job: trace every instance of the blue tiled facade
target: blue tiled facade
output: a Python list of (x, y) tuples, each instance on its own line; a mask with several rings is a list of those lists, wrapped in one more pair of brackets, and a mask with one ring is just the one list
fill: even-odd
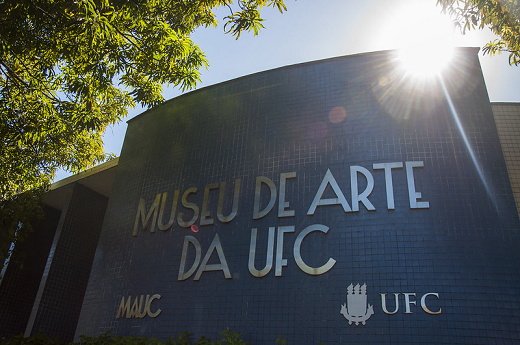
[[(273, 344), (282, 334), (289, 344), (347, 343), (402, 344), (431, 343), (513, 343), (520, 338), (520, 224), (476, 50), (460, 49), (452, 67), (441, 78), (422, 83), (408, 77), (394, 65), (392, 51), (343, 57), (281, 68), (248, 76), (192, 92), (170, 101), (130, 121), (75, 334), (97, 335), (111, 329), (114, 335), (146, 335), (162, 339), (186, 331), (215, 340), (227, 326), (253, 344)], [(127, 317), (136, 308), (141, 314), (140, 295), (145, 300), (156, 295), (143, 318)], [(250, 267), (253, 228), (257, 233), (253, 271)], [(177, 202), (172, 226), (167, 226), (174, 198)], [(325, 267), (317, 275), (304, 271), (302, 264), (312, 268)], [(366, 294), (352, 295), (356, 285), (366, 285)], [(233, 217), (233, 196), (239, 182), (236, 216)], [(126, 317), (116, 314), (130, 297)], [(270, 230), (273, 234), (272, 254), (268, 252)], [(276, 199), (269, 212), (271, 190)], [(200, 257), (196, 258), (196, 243), (200, 245)]]

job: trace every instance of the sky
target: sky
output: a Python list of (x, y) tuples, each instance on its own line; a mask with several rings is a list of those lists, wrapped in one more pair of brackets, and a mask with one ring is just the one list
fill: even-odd
[[(192, 35), (192, 39), (205, 52), (210, 64), (208, 70), (203, 70), (198, 89), (254, 73), (280, 67), (339, 56), (393, 49), (411, 48), (416, 51), (445, 52), (450, 46), (463, 47), (479, 47), (496, 38), (488, 29), (471, 31), (463, 35), (452, 24), (452, 19), (436, 5), (436, 0), (284, 0), (288, 10), (282, 14), (273, 9), (265, 9), (262, 13), (264, 28), (257, 37), (250, 33), (243, 33), (238, 40), (223, 31), (223, 18), (230, 13), (226, 8), (216, 12), (221, 24), (216, 28), (200, 28)], [(508, 66), (508, 54), (490, 57), (480, 51), (479, 58), (491, 102), (520, 102), (520, 66)], [(126, 121), (147, 110), (138, 107), (130, 110), (127, 120), (108, 128), (104, 136), (105, 151), (119, 156), (123, 143), (127, 125)], [(167, 100), (183, 94), (172, 86), (165, 86), (163, 96)], [(70, 176), (69, 172), (59, 171), (54, 181)], [(423, 53), (419, 60), (427, 64), (432, 54)]]

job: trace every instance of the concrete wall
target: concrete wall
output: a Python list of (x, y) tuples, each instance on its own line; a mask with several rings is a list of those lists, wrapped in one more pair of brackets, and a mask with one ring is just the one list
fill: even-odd
[(44, 205), (45, 217), (25, 241), (16, 244), (11, 261), (0, 284), (0, 337), (7, 337), (23, 333), (27, 336), (35, 334), (41, 331), (52, 337), (58, 337), (65, 341), (73, 341), (74, 334), (103, 220), (108, 198), (78, 183), (72, 183), (68, 188), (62, 210), (56, 210)]
[(492, 107), (504, 156), (506, 161), (507, 169), (510, 178), (517, 207), (519, 213), (520, 215), (520, 103), (492, 103)]
[(63, 211), (53, 242), (29, 321), (25, 332), (26, 336), (35, 334), (41, 331), (52, 337), (56, 336), (65, 341), (71, 341), (73, 338), (84, 294), (88, 280), (91, 266), (106, 208), (107, 198), (76, 182), (68, 203)]
[(48, 207), (44, 207), (44, 219), (38, 224), (33, 227), (33, 231), (26, 240), (17, 244), (14, 249), (9, 263), (2, 278), (0, 285), (0, 337), (8, 337), (23, 334), (26, 328), (40, 283), (41, 279), (60, 217), (60, 211)]

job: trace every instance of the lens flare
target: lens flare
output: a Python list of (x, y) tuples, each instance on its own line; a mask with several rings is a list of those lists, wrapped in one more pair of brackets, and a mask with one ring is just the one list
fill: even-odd
[(449, 93), (442, 78), (440, 78), (441, 85), (452, 116), (455, 122), (473, 163), (476, 170), (487, 192), (490, 199), (493, 203), (496, 209), (498, 209), (496, 201), (493, 195), (493, 192), (483, 171), (476, 155), (470, 143), (466, 134), (463, 126), (459, 118), (458, 113), (452, 101)]
[(329, 121), (332, 123), (336, 123), (334, 124), (340, 123), (346, 119), (347, 113), (344, 107), (340, 106), (337, 106), (332, 109), (329, 113)]
[(322, 139), (326, 137), (328, 132), (328, 127), (326, 123), (322, 121), (316, 121), (309, 125), (308, 130), (308, 135), (310, 139), (317, 141)]

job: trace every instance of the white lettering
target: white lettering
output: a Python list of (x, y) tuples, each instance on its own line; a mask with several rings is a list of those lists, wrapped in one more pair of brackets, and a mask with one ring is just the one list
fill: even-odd
[(155, 232), (155, 228), (157, 217), (158, 209), (160, 204), (161, 198), (161, 194), (157, 194), (157, 195), (147, 215), (145, 216), (146, 212), (145, 209), (145, 200), (142, 198), (140, 198), (137, 212), (135, 221), (134, 223), (133, 236), (137, 236), (138, 231), (139, 219), (141, 219), (142, 225), (143, 230), (146, 230), (147, 225), (151, 217), (152, 218), (152, 222), (150, 230), (151, 234)]
[(156, 312), (151, 312), (151, 304), (155, 299), (159, 300), (161, 297), (162, 296), (158, 294), (154, 294), (151, 298), (149, 297), (151, 296), (147, 295), (147, 300), (146, 304), (145, 309), (146, 314), (150, 317), (153, 318), (157, 317), (161, 312), (163, 310), (159, 309), (158, 308)]
[(263, 269), (259, 270), (255, 269), (255, 264), (257, 233), (257, 228), (253, 228), (251, 232), (250, 251), (248, 264), (249, 272), (254, 276), (259, 278), (264, 276), (268, 274), (272, 267), (273, 261), (274, 243), (275, 227), (269, 227), (268, 243), (267, 248), (266, 263)]
[(409, 194), (410, 208), (413, 209), (429, 208), (429, 202), (425, 201), (417, 201), (422, 197), (421, 193), (416, 191), (415, 186), (413, 167), (423, 167), (424, 165), (423, 161), (412, 161), (410, 162), (405, 162), (408, 187)]
[(391, 162), (389, 163), (377, 163), (373, 164), (373, 169), (376, 170), (380, 169), (384, 169), (385, 177), (386, 190), (387, 200), (387, 207), (390, 211), (395, 209), (394, 200), (394, 192), (393, 187), (392, 174), (391, 169), (402, 168), (404, 163), (400, 162)]
[[(268, 178), (263, 176), (259, 176), (256, 178), (255, 191), (254, 205), (253, 214), (253, 219), (259, 219), (263, 217), (269, 213), (274, 206), (276, 199), (276, 187), (273, 182)], [(261, 191), (261, 187), (262, 183), (266, 184), (269, 188), (270, 192), (270, 200), (268, 204), (264, 209), (260, 211)]]
[(416, 305), (416, 301), (410, 301), (410, 296), (414, 296), (415, 298), (416, 294), (414, 293), (403, 293), (403, 294), (405, 298), (405, 306), (406, 310), (405, 312), (406, 314), (410, 314), (412, 313), (410, 310), (410, 304), (412, 304)]
[(214, 224), (214, 219), (210, 218), (211, 214), (212, 213), (208, 210), (209, 202), (210, 190), (212, 189), (216, 189), (220, 186), (217, 182), (212, 184), (207, 184), (205, 187), (202, 206), (201, 214), (200, 225), (209, 225)]
[(388, 311), (386, 304), (386, 293), (382, 293), (380, 294), (381, 296), (382, 308), (383, 312), (390, 315), (395, 314), (398, 312), (399, 308), (399, 301), (398, 299), (399, 293), (394, 293), (395, 304), (395, 308), (393, 312)]
[(286, 183), (287, 179), (292, 178), (296, 178), (296, 172), (291, 172), (289, 173), (281, 173), (280, 176), (280, 188), (279, 195), (278, 216), (279, 218), (284, 217), (288, 217), (296, 215), (294, 210), (288, 210), (289, 206), (289, 202), (285, 201), (286, 193)]
[(323, 232), (325, 234), (329, 231), (329, 227), (319, 224), (314, 224), (316, 225), (311, 225), (302, 230), (298, 236), (295, 242), (293, 250), (295, 260), (299, 268), (304, 272), (310, 275), (319, 275), (323, 274), (327, 272), (333, 267), (337, 260), (330, 258), (323, 266), (316, 268), (308, 266), (303, 260), (301, 256), (301, 245), (305, 237), (312, 232), (317, 231)]
[[(203, 272), (214, 271), (222, 270), (226, 279), (232, 279), (232, 277), (226, 260), (218, 234), (216, 234), (203, 260), (193, 280), (199, 280)], [(219, 258), (220, 264), (214, 264), (208, 265), (207, 263), (215, 250), (216, 250), (218, 258)]]
[[(316, 210), (317, 206), (334, 205), (341, 204), (343, 208), (344, 212), (351, 212), (351, 209), (344, 195), (334, 177), (329, 169), (328, 169), (321, 183), (315, 196), (307, 213), (307, 215), (314, 215)], [(336, 198), (321, 199), (328, 185), (330, 185), (336, 195)]]
[(151, 303), (156, 299), (160, 299), (161, 295), (155, 293), (152, 297), (148, 294), (144, 303), (143, 304), (144, 295), (138, 296), (135, 297), (134, 302), (130, 309), (130, 305), (132, 297), (129, 295), (125, 302), (125, 297), (123, 296), (117, 313), (116, 318), (125, 317), (125, 313), (127, 318), (143, 318), (147, 315), (152, 318), (156, 317), (161, 313), (161, 309), (159, 309), (153, 313), (151, 311)]
[(217, 217), (221, 223), (227, 223), (231, 221), (236, 217), (238, 210), (238, 205), (241, 183), (241, 179), (237, 179), (235, 182), (232, 210), (228, 216), (225, 216), (222, 214), (223, 210), (224, 199), (226, 186), (226, 182), (221, 182), (219, 196), (217, 212)]
[(439, 297), (438, 293), (427, 293), (423, 295), (421, 299), (421, 306), (424, 311), (429, 314), (436, 315), (436, 314), (440, 314), (442, 310), (442, 308), (438, 308), (440, 309), (436, 312), (431, 311), (426, 305), (426, 297), (430, 295), (435, 296), (438, 300), (439, 298)]
[[(188, 279), (195, 271), (200, 263), (201, 253), (201, 247), (199, 241), (195, 237), (191, 236), (185, 236), (184, 240), (180, 266), (179, 270), (178, 279), (180, 281)], [(191, 268), (185, 273), (185, 267), (189, 242), (195, 247), (196, 252), (196, 256)]]
[[(367, 210), (376, 210), (372, 203), (368, 200), (368, 196), (372, 193), (374, 186), (374, 180), (372, 175), (366, 168), (359, 166), (350, 166), (351, 183), (352, 205), (352, 211), (359, 211), (359, 202), (363, 203)], [(358, 183), (357, 176), (359, 172), (365, 177), (367, 181), (367, 185), (364, 191), (360, 194), (358, 194)]]
[(283, 245), (284, 233), (294, 232), (295, 230), (294, 226), (280, 226), (282, 227), (278, 227), (277, 240), (277, 245), (275, 265), (275, 276), (282, 276), (282, 268), (283, 266), (287, 266), (287, 259), (283, 259)]
[(192, 187), (188, 189), (187, 189), (183, 195), (181, 201), (183, 206), (188, 209), (192, 209), (193, 211), (193, 217), (188, 221), (184, 221), (183, 218), (184, 213), (180, 212), (178, 213), (177, 219), (179, 226), (186, 228), (190, 227), (192, 225), (197, 221), (199, 214), (199, 209), (197, 205), (193, 203), (187, 201), (187, 198), (189, 194), (195, 194), (198, 192), (198, 188)]
[(179, 194), (179, 190), (176, 190), (173, 198), (169, 221), (165, 224), (164, 225), (162, 221), (168, 192), (166, 192), (162, 194), (162, 199), (158, 220), (158, 228), (163, 231), (168, 230), (173, 224), (175, 220), (175, 216), (178, 200)]

